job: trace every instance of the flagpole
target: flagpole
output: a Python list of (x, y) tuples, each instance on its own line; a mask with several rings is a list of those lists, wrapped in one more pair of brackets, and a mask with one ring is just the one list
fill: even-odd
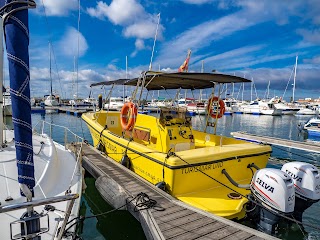
[(156, 16), (158, 16), (158, 21), (157, 25), (156, 30), (154, 41), (152, 52), (151, 57), (149, 68), (149, 71), (153, 70), (152, 69), (152, 63), (154, 52), (156, 40), (157, 39), (158, 29), (160, 21), (160, 13)]

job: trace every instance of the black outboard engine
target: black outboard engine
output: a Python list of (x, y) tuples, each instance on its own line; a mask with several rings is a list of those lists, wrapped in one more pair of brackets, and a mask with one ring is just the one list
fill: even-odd
[(260, 230), (269, 234), (275, 234), (279, 222), (281, 218), (279, 215), (283, 215), (292, 214), (294, 210), (295, 198), (295, 194), (294, 190), (293, 181), (289, 175), (278, 169), (264, 168), (266, 169), (261, 169), (255, 172), (250, 185), (250, 188), (254, 199), (258, 204), (260, 212), (258, 227)]
[(319, 171), (316, 167), (311, 164), (303, 162), (291, 162), (283, 165), (284, 166), (280, 169), (289, 175), (290, 175), (294, 182), (295, 194), (296, 198), (295, 199), (294, 218), (301, 222), (303, 213), (309, 207), (320, 199), (320, 178)]

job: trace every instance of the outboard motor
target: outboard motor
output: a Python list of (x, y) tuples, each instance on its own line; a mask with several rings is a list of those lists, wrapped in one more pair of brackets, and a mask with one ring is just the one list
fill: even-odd
[(255, 201), (259, 203), (260, 207), (258, 207), (260, 214), (258, 226), (259, 229), (269, 234), (275, 234), (278, 224), (281, 219), (279, 215), (285, 214), (291, 214), (294, 210), (295, 198), (295, 194), (294, 190), (293, 181), (289, 175), (278, 169), (264, 168), (256, 171), (252, 179), (250, 186), (251, 191)]
[(302, 216), (304, 211), (320, 199), (320, 178), (319, 171), (316, 167), (311, 164), (303, 162), (291, 162), (283, 165), (281, 170), (292, 177), (293, 181), (295, 190), (295, 197), (296, 195), (295, 201), (294, 216), (296, 220), (302, 221)]

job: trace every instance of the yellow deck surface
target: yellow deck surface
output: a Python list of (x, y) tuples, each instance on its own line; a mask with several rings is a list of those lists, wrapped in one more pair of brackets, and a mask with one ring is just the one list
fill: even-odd
[[(220, 216), (229, 218), (230, 219), (235, 218), (239, 218), (239, 219), (243, 218), (245, 213), (243, 209), (243, 205), (248, 201), (243, 196), (241, 200), (236, 200), (232, 199), (227, 196), (230, 193), (235, 192), (231, 190), (224, 187), (217, 187), (215, 188), (186, 194), (182, 195), (175, 196), (180, 200), (193, 206)], [(237, 193), (238, 192), (244, 195), (244, 196), (250, 192), (244, 189), (238, 189)], [(232, 189), (237, 187), (231, 187)]]

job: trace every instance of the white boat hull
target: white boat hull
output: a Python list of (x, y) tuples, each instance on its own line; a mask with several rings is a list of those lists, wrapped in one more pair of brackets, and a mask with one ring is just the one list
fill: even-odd
[[(69, 150), (65, 150), (64, 146), (54, 142), (46, 135), (33, 135), (34, 164), (36, 184), (34, 188), (34, 201), (59, 196), (64, 196), (70, 185), (71, 193), (78, 193), (81, 197), (82, 185), (82, 176), (81, 169), (74, 156)], [(7, 147), (0, 151), (0, 195), (1, 207), (8, 205), (17, 204), (26, 202), (26, 198), (21, 196), (19, 188), (15, 146), (13, 139), (13, 131), (5, 130), (5, 137), (8, 142)], [(57, 232), (57, 229), (62, 225), (64, 214), (61, 210), (66, 212), (67, 206), (67, 202), (58, 202), (60, 203), (49, 204), (53, 206), (58, 210), (48, 212), (50, 229), (49, 231), (41, 235), (41, 239), (53, 239)], [(10, 223), (21, 219), (20, 218), (27, 209), (13, 211), (4, 213), (0, 213), (1, 239), (10, 239)], [(80, 204), (80, 196), (75, 202), (69, 220), (78, 216)], [(44, 210), (44, 206), (38, 206), (33, 209), (39, 213)], [(19, 224), (14, 230), (13, 235), (18, 234), (20, 229)], [(13, 198), (8, 202), (5, 200)], [(59, 221), (56, 219), (62, 219)]]

